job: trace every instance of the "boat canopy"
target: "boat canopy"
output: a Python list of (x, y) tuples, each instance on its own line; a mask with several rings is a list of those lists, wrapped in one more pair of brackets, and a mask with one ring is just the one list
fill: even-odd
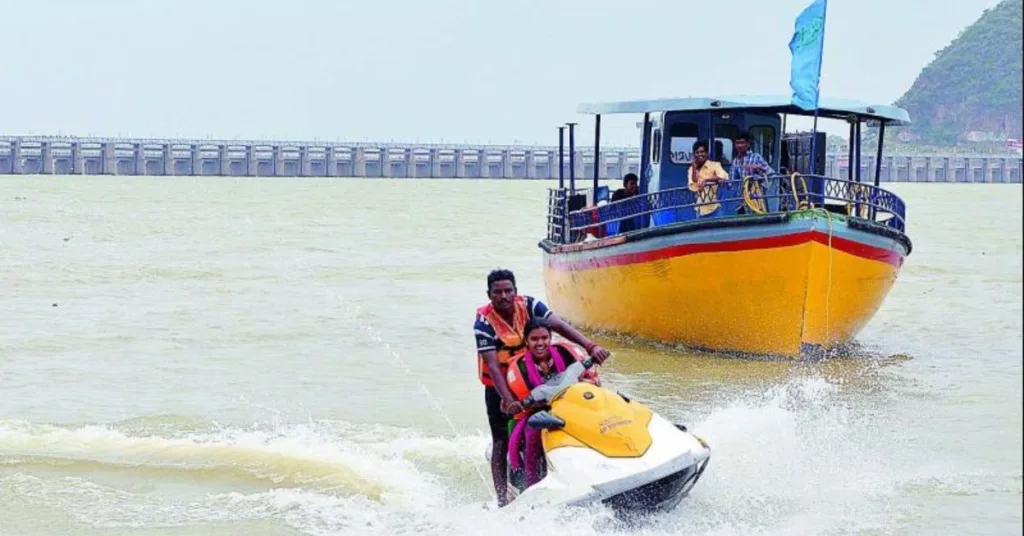
[[(792, 104), (790, 96), (757, 95), (753, 96), (666, 98), (659, 99), (620, 101), (597, 103), (585, 103), (578, 106), (577, 113), (594, 115), (644, 113), (674, 111), (699, 111), (745, 109), (752, 110), (771, 110), (781, 113), (796, 115), (813, 115), (813, 111), (804, 110)], [(860, 118), (897, 126), (910, 124), (910, 117), (907, 111), (890, 105), (870, 104), (854, 100), (822, 98), (819, 104), (819, 116), (824, 118), (845, 119), (852, 114)]]

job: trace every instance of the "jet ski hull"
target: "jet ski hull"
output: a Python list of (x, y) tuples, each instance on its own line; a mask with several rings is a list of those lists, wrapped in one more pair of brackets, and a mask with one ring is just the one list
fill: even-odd
[(654, 481), (604, 499), (602, 503), (619, 514), (632, 515), (668, 511), (674, 509), (687, 495), (702, 475), (710, 458), (706, 458), (698, 465), (692, 465)]
[[(690, 432), (685, 426), (671, 423), (643, 404), (601, 387), (577, 381), (588, 364), (574, 363), (561, 376), (533, 389), (526, 402), (541, 400), (551, 408), (533, 413), (526, 422), (518, 422), (506, 455), (509, 462), (509, 489), (512, 509), (546, 505), (582, 506), (602, 503), (621, 515), (670, 510), (679, 504), (701, 477), (710, 458), (710, 448), (703, 438)], [(523, 452), (526, 448), (523, 432), (524, 427), (541, 430), (542, 459), (537, 482), (524, 489), (523, 466), (533, 467), (533, 460), (524, 465)]]
[(608, 458), (585, 448), (564, 447), (545, 453), (546, 469), (543, 478), (533, 486), (522, 490), (521, 481), (511, 474), (509, 481), (514, 505), (559, 504), (567, 506), (585, 506), (600, 503), (611, 509), (620, 517), (633, 517), (672, 510), (689, 494), (703, 474), (710, 459), (710, 449), (701, 438), (689, 432), (684, 426), (671, 424), (655, 415), (649, 427), (656, 441), (643, 456), (632, 458)]

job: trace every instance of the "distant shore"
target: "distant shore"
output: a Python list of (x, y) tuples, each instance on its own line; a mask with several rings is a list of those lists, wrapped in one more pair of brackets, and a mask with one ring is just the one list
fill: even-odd
[[(555, 180), (559, 175), (558, 148), (553, 146), (363, 143), (321, 142), (47, 137), (0, 137), (0, 175), (82, 175), (274, 177), (313, 177), (362, 178)], [(879, 165), (867, 150), (861, 158), (861, 178), (871, 181), (878, 168), (882, 182), (1020, 183), (1023, 165), (1021, 155), (947, 153), (911, 154), (901, 152), (885, 153)], [(639, 149), (631, 147), (601, 147), (599, 173), (601, 180), (619, 180), (628, 173), (639, 173), (640, 160)], [(578, 145), (573, 159), (565, 152), (561, 168), (568, 179), (574, 164), (577, 183), (594, 180), (594, 148)], [(826, 176), (847, 177), (847, 153), (832, 152), (826, 156)]]

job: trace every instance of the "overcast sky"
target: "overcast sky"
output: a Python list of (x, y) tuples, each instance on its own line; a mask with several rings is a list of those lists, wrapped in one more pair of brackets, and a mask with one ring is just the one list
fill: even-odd
[[(0, 135), (44, 134), (249, 139), (518, 143), (556, 144), (556, 126), (566, 121), (581, 121), (580, 143), (592, 138), (592, 119), (574, 113), (578, 102), (660, 97), (789, 92), (789, 42), (795, 17), (810, 0), (627, 0), (321, 0), (0, 0)], [(822, 85), (822, 95), (889, 103), (898, 98), (937, 51), (999, 0), (952, 0), (942, 5), (934, 0), (833, 0), (829, 3)], [(609, 119), (602, 140), (615, 145), (636, 144), (635, 115)]]

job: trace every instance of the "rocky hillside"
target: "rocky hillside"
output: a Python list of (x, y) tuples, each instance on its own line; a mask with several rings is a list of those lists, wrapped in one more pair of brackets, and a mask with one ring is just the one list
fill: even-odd
[(1022, 90), (1024, 86), (1024, 62), (1022, 58), (1024, 19), (1024, 0), (1003, 0), (1000, 4), (988, 10), (974, 23), (965, 29), (924, 68), (912, 86), (895, 104), (909, 110), (914, 126), (899, 133), (900, 138), (918, 144), (946, 146), (972, 142), (1004, 140), (1008, 138), (1022, 139), (1024, 126)]

